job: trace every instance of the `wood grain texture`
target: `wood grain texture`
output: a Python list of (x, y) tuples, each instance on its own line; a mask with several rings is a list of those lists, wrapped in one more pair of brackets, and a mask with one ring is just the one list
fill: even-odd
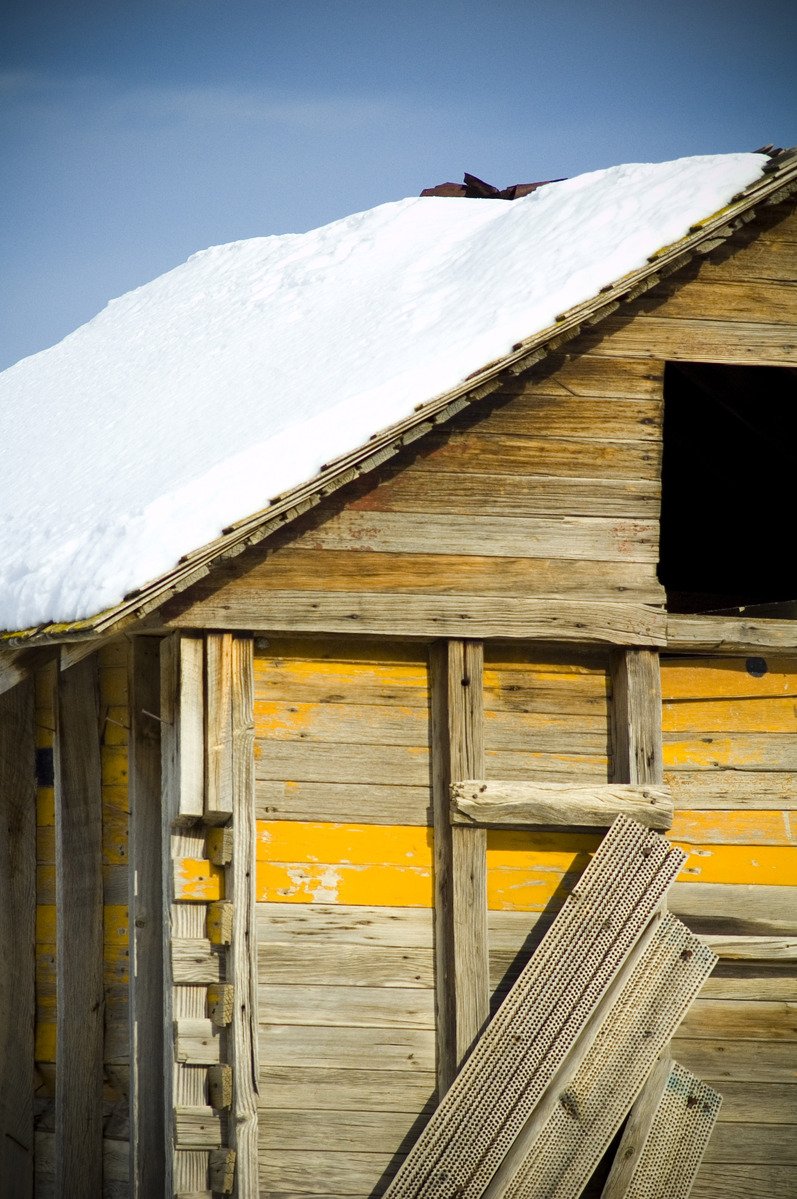
[(489, 1014), (489, 968), (487, 944), (487, 890), (486, 835), (483, 830), (452, 828), (450, 821), (449, 793), (453, 780), (483, 773), (483, 648), (478, 642), (449, 641), (433, 645), (430, 654), (431, 721), (434, 829), (434, 891), (437, 994), (438, 1085), (441, 1095), (447, 1091), (459, 1066)]
[(620, 784), (586, 787), (547, 783), (528, 783), (470, 780), (452, 786), (451, 819), (455, 823), (497, 826), (609, 827), (617, 815), (625, 814), (649, 827), (665, 830), (672, 825), (672, 803), (667, 789), (662, 786)]
[(33, 679), (27, 678), (0, 696), (0, 963), (0, 1060), (3, 1064), (3, 1079), (0, 1088), (0, 1177), (11, 1194), (27, 1199), (33, 1195), (34, 1169), (34, 1118), (33, 1114), (34, 1068), (36, 865), (36, 783), (34, 738), (35, 720)]
[(163, 989), (163, 933), (161, 927), (163, 892), (161, 872), (161, 724), (157, 718), (160, 708), (160, 642), (155, 638), (137, 637), (132, 642), (130, 669), (130, 871), (131, 954), (131, 1141), (132, 1151), (131, 1192), (135, 1196), (161, 1195), (164, 1191), (165, 1140), (162, 1106), (152, 1098), (164, 1094)]
[(209, 634), (205, 638), (205, 773), (204, 818), (209, 823), (224, 823), (232, 817), (233, 810), (232, 717), (232, 703), (231, 699), (233, 638), (230, 634)]
[(204, 807), (204, 651), (202, 638), (177, 634), (163, 640), (161, 651), (162, 697), (161, 721), (162, 764), (164, 795), (177, 805), (170, 819), (189, 823), (202, 816)]
[(56, 812), (58, 1023), (58, 1068), (56, 1076), (56, 1190), (60, 1194), (89, 1199), (101, 1193), (103, 1161), (102, 1120), (103, 1056), (103, 914), (101, 769), (99, 739), (99, 705), (96, 655), (59, 674), (55, 780)]
[(532, 640), (628, 645), (664, 644), (665, 614), (640, 604), (561, 600), (555, 596), (525, 598), (507, 597), (498, 605), (492, 596), (428, 596), (416, 594), (380, 594), (307, 590), (303, 591), (274, 591), (266, 597), (244, 596), (236, 603), (218, 591), (168, 619), (169, 626), (224, 627), (240, 631), (332, 633), (429, 638), (524, 638)]
[(782, 653), (793, 656), (797, 645), (797, 624), (793, 621), (773, 619), (740, 619), (728, 617), (670, 615), (667, 620), (667, 649), (687, 652), (733, 654), (765, 652), (772, 654)]
[(646, 355), (656, 359), (741, 365), (793, 366), (797, 361), (797, 327), (786, 323), (677, 317), (669, 317), (660, 311), (655, 315), (640, 315), (628, 322), (625, 317), (609, 317), (602, 323), (601, 332), (586, 339), (582, 344), (607, 356)]
[(251, 638), (239, 637), (231, 640), (228, 687), (230, 709), (231, 795), (233, 834), (232, 858), (226, 870), (226, 883), (234, 905), (232, 941), (229, 953), (230, 980), (234, 987), (235, 1007), (228, 1044), (229, 1062), (233, 1069), (233, 1098), (229, 1123), (230, 1146), (236, 1153), (235, 1192), (239, 1199), (256, 1199), (259, 1193), (257, 1100), (260, 1083), (257, 990), (257, 949), (255, 919), (255, 890), (254, 737), (253, 643)]

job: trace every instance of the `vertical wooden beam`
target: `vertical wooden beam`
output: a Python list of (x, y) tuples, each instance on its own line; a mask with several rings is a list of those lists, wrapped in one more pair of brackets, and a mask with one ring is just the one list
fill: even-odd
[(161, 870), (161, 725), (158, 719), (160, 700), (160, 642), (157, 637), (133, 637), (130, 667), (130, 914), (131, 948), (130, 989), (131, 1038), (131, 1193), (144, 1199), (165, 1195), (165, 1142), (163, 1108), (158, 1098), (164, 1093), (164, 1046), (163, 929), (163, 892)]
[[(613, 782), (638, 784), (659, 784), (663, 782), (662, 708), (660, 659), (658, 650), (624, 649), (613, 652), (611, 664), (612, 696)], [(627, 1121), (603, 1199), (625, 1194), (626, 1176), (622, 1163), (624, 1156), (638, 1158), (637, 1148), (647, 1139), (661, 1097), (662, 1077), (666, 1081), (671, 1059), (669, 1043), (660, 1055), (656, 1068), (650, 1075), (635, 1102)], [(666, 901), (661, 906), (665, 911)]]
[(161, 654), (162, 694), (161, 698), (163, 794), (172, 806), (168, 814), (172, 824), (188, 824), (204, 816), (204, 705), (203, 701), (204, 643), (201, 637), (174, 635), (163, 640)]
[(257, 1099), (259, 1088), (257, 993), (257, 954), (255, 912), (255, 872), (256, 842), (254, 776), (254, 706), (253, 639), (246, 637), (231, 638), (228, 660), (230, 664), (229, 687), (231, 715), (231, 789), (233, 824), (232, 859), (226, 870), (226, 892), (234, 904), (232, 941), (228, 958), (234, 993), (234, 1009), (229, 1046), (229, 1056), (233, 1074), (233, 1100), (230, 1115), (230, 1146), (235, 1152), (235, 1193), (238, 1199), (258, 1199), (258, 1132)]
[(430, 667), (435, 878), (436, 1025), (437, 1035), (438, 1086), (441, 1098), (489, 1015), (489, 973), (487, 935), (486, 830), (450, 825), (450, 789), (453, 781), (484, 777), (483, 722), (483, 648), (481, 642), (456, 640), (438, 643), (431, 648)]
[(628, 649), (614, 652), (612, 660), (612, 706), (614, 782), (638, 784), (660, 784), (663, 780), (661, 716), (662, 710), (659, 654), (656, 650), (638, 649)]
[(101, 780), (97, 654), (59, 674), (55, 766), (56, 859), (57, 1040), (58, 1066), (56, 1074), (55, 1148), (56, 1193), (75, 1199), (93, 1199), (102, 1192), (103, 1171), (102, 1116), (104, 1003), (103, 998), (103, 909)]
[(34, 1138), (33, 1117), (34, 1063), (35, 971), (36, 788), (34, 734), (34, 687), (31, 677), (0, 696), (0, 964), (0, 1056), (2, 1080), (0, 1087), (0, 1179), (4, 1193), (23, 1199), (30, 1199), (33, 1189)]
[(227, 634), (206, 636), (205, 649), (206, 675), (206, 754), (204, 816), (207, 823), (225, 823), (233, 816), (233, 777), (230, 767), (232, 755), (232, 699), (230, 691), (233, 679), (232, 656), (233, 638)]

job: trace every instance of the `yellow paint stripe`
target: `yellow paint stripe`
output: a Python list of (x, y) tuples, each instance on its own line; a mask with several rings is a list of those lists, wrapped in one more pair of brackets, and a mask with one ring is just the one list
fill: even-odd
[(55, 1063), (56, 1059), (56, 1023), (38, 1023), (35, 1030), (34, 1057), (37, 1062)]
[(430, 829), (413, 826), (392, 826), (284, 821), (258, 821), (256, 858), (260, 862), (317, 863), (333, 863), (357, 866), (378, 864), (382, 865), (415, 866), (430, 870), (432, 863), (432, 833)]
[(38, 904), (36, 908), (35, 937), (37, 945), (43, 945), (54, 946), (56, 939), (56, 909), (54, 904)]
[(38, 827), (54, 826), (55, 820), (55, 810), (54, 787), (40, 787), (37, 789), (36, 806), (36, 822)]
[(175, 900), (187, 901), (216, 901), (223, 897), (223, 870), (205, 859), (180, 858), (174, 861)]
[(259, 902), (282, 902), (415, 907), (431, 907), (433, 902), (432, 872), (430, 868), (390, 865), (357, 866), (336, 864), (293, 863), (257, 861), (256, 870), (256, 895)]
[(787, 733), (797, 732), (797, 694), (785, 698), (777, 697), (685, 702), (668, 702), (663, 705), (662, 728), (665, 733), (680, 732), (693, 732), (696, 736), (717, 732), (754, 733), (758, 732)]
[(742, 844), (751, 846), (758, 845), (797, 845), (797, 821), (790, 812), (777, 810), (759, 810), (749, 811), (727, 810), (693, 811), (685, 810), (676, 812), (669, 837), (682, 843)]
[(126, 748), (118, 746), (103, 745), (101, 749), (101, 777), (103, 786), (126, 786), (128, 779), (128, 757)]
[(690, 701), (714, 698), (765, 697), (782, 697), (797, 694), (797, 659), (778, 658), (770, 658), (767, 664), (769, 668), (765, 674), (757, 676), (746, 670), (746, 658), (663, 660), (661, 671), (662, 694), (665, 703), (671, 700), (683, 700)]
[(689, 854), (684, 870), (679, 876), (679, 881), (734, 884), (752, 884), (797, 887), (797, 848), (776, 846), (708, 845), (683, 844), (682, 848)]
[(785, 769), (784, 765), (779, 766), (773, 760), (773, 737), (781, 738), (779, 745), (774, 748), (776, 755), (788, 754), (787, 761), (792, 759), (793, 739), (781, 734), (766, 736), (745, 735), (744, 739), (725, 735), (706, 734), (704, 738), (691, 738), (687, 736), (674, 741), (664, 741), (663, 748), (664, 769), (710, 769), (714, 768), (759, 769)]

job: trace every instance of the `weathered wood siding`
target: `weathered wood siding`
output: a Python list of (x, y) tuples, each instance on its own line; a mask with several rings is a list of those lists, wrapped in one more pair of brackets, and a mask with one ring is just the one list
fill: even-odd
[[(104, 1194), (117, 1199), (128, 1191), (129, 1122), (128, 1117), (129, 1055), (128, 965), (129, 959), (127, 843), (128, 839), (127, 776), (128, 709), (127, 704), (127, 645), (124, 640), (100, 650), (98, 668), (100, 707), (100, 742), (102, 817), (104, 1048), (103, 1052)], [(37, 1127), (35, 1168), (37, 1197), (51, 1195), (55, 1180), (54, 1108), (57, 1061), (56, 1026), (56, 926), (55, 805), (52, 766), (55, 731), (54, 700), (58, 665), (54, 663), (36, 674), (37, 818), (36, 973), (36, 1027), (35, 1034)]]
[(260, 550), (195, 589), (196, 602), (169, 616), (174, 624), (342, 633), (350, 630), (385, 635), (496, 637), (525, 636), (632, 643), (660, 636), (663, 592), (656, 579), (663, 364), (584, 357), (507, 384), (483, 412), (462, 414), (449, 426), (427, 436), (377, 481), (374, 477), (308, 520), (289, 542), (264, 557)]
[(258, 940), (261, 1085), (260, 1102), (261, 1194), (271, 1196), (378, 1194), (429, 1109), (435, 1090), (434, 978), (431, 865), (428, 680), (424, 650), (385, 645), (274, 643), (258, 651), (255, 664)]
[[(676, 802), (676, 831), (691, 853), (684, 880), (675, 885), (671, 904), (695, 931), (711, 934), (765, 937), (797, 935), (797, 835), (794, 828), (797, 788), (797, 659), (751, 657), (729, 659), (664, 659), (662, 671), (665, 772)], [(722, 1179), (726, 1194), (788, 1196), (797, 1189), (797, 994), (794, 961), (721, 961), (682, 1026), (672, 1050), (679, 1060), (708, 1080), (723, 1094), (722, 1110), (694, 1191), (697, 1196), (714, 1196)]]

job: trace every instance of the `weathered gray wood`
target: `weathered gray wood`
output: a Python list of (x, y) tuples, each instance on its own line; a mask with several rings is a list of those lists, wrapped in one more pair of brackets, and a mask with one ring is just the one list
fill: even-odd
[(174, 1021), (175, 1061), (193, 1065), (208, 1065), (220, 1062), (220, 1038), (210, 1019), (201, 1018), (184, 1018)]
[(698, 1076), (709, 1079), (722, 1091), (725, 1104), (723, 1119), (734, 1113), (728, 1102), (727, 1085), (736, 1085), (735, 1080), (742, 1080), (741, 1086), (752, 1088), (748, 1099), (749, 1111), (743, 1114), (745, 1119), (761, 1120), (760, 1112), (756, 1113), (755, 1106), (767, 1108), (766, 1093), (756, 1089), (755, 1084), (792, 1084), (797, 1074), (797, 1042), (769, 1042), (760, 1040), (732, 1041), (724, 1039), (688, 1038), (678, 1034), (673, 1041), (673, 1054)]
[(224, 974), (224, 961), (220, 950), (206, 938), (182, 938), (172, 937), (171, 942), (172, 977), (175, 984), (207, 984), (219, 982)]
[(462, 596), (309, 591), (274, 591), (264, 603), (263, 595), (245, 596), (233, 607), (212, 595), (169, 617), (169, 625), (176, 627), (230, 628), (267, 634), (272, 631), (375, 634), (388, 636), (498, 638), (521, 637), (534, 640), (625, 645), (664, 645), (665, 617), (661, 611), (635, 603), (581, 603), (552, 596), (523, 599), (508, 597), (497, 603), (495, 596)]
[(438, 1086), (443, 1095), (489, 1014), (489, 967), (487, 941), (486, 840), (485, 830), (451, 827), (449, 801), (451, 783), (458, 778), (484, 773), (483, 724), (483, 649), (480, 643), (452, 641), (433, 645), (430, 658), (435, 876), (435, 943), (437, 988)]
[(454, 824), (520, 827), (529, 825), (563, 827), (582, 826), (609, 827), (617, 815), (624, 814), (648, 827), (665, 830), (672, 825), (673, 807), (668, 788), (662, 785), (612, 784), (590, 786), (572, 786), (568, 784), (507, 782), (492, 780), (470, 780), (452, 784), (451, 820)]
[(164, 1194), (164, 1126), (162, 1106), (153, 1098), (164, 1094), (163, 1046), (163, 892), (161, 876), (161, 723), (157, 718), (160, 708), (160, 642), (155, 638), (137, 637), (132, 640), (130, 667), (130, 789), (130, 918), (131, 942), (130, 999), (131, 1027), (131, 1192), (142, 1199)]
[(36, 791), (34, 733), (34, 689), (32, 679), (27, 678), (0, 696), (0, 964), (0, 1061), (3, 1065), (0, 1086), (0, 1174), (9, 1195), (29, 1199), (33, 1192), (34, 1170), (34, 1128), (33, 1119), (35, 998), (34, 989), (34, 951), (36, 899)]
[(468, 1058), (447, 1095), (388, 1191), (392, 1198), (477, 1199), (575, 1044), (596, 1014), (619, 972), (642, 944), (652, 916), (683, 863), (684, 854), (655, 833), (619, 816), (581, 878), (577, 892), (569, 896), (543, 941)]
[(630, 1112), (607, 1179), (600, 1199), (624, 1199), (652, 1126), (662, 1098), (666, 1089), (672, 1066), (668, 1048), (652, 1070), (639, 1099)]
[(254, 805), (254, 713), (253, 642), (249, 637), (233, 638), (230, 648), (228, 686), (231, 738), (231, 775), (230, 790), (233, 824), (232, 860), (226, 870), (227, 890), (234, 903), (232, 944), (229, 953), (230, 976), (235, 996), (234, 1016), (228, 1041), (230, 1063), (233, 1068), (233, 1101), (230, 1116), (230, 1147), (236, 1151), (236, 1193), (239, 1199), (257, 1199), (259, 1191), (257, 1144), (258, 1133), (257, 1100), (259, 1089), (257, 980), (257, 947), (255, 917), (255, 877), (256, 835)]
[(720, 959), (740, 961), (781, 962), (797, 961), (797, 937), (774, 937), (709, 935), (703, 937)]
[(205, 753), (205, 782), (204, 815), (207, 823), (226, 823), (233, 815), (232, 715), (230, 687), (232, 671), (231, 659), (233, 640), (231, 634), (211, 634), (205, 637), (205, 680), (206, 702), (205, 729), (206, 740)]
[(691, 652), (728, 654), (751, 653), (766, 651), (770, 654), (781, 652), (794, 653), (797, 648), (797, 622), (790, 620), (768, 619), (752, 619), (728, 617), (670, 615), (667, 619), (667, 649), (681, 652)]
[(628, 649), (614, 653), (612, 667), (612, 718), (615, 782), (660, 785), (663, 777), (661, 721), (661, 687), (658, 651)]
[(260, 1106), (264, 1113), (261, 1129), (261, 1137), (267, 1132), (273, 1112), (287, 1109), (328, 1111), (335, 1115), (342, 1112), (373, 1113), (379, 1112), (404, 1113), (416, 1118), (432, 1111), (436, 1098), (434, 1074), (432, 1070), (416, 1072), (365, 1068), (336, 1068), (328, 1066), (275, 1065), (264, 1065)]
[(57, 957), (58, 987), (56, 1101), (56, 1192), (74, 1199), (95, 1199), (102, 1189), (102, 1150), (103, 1026), (103, 911), (101, 782), (97, 661), (94, 655), (58, 676), (57, 730), (55, 758)]
[(173, 822), (190, 822), (202, 816), (204, 801), (204, 768), (203, 643), (201, 638), (177, 634), (163, 640), (161, 652), (161, 697), (163, 793), (176, 806), (170, 815)]
[(208, 1149), (220, 1147), (221, 1142), (221, 1122), (219, 1117), (210, 1106), (178, 1106), (175, 1111), (175, 1125), (176, 1145), (178, 1149)]

